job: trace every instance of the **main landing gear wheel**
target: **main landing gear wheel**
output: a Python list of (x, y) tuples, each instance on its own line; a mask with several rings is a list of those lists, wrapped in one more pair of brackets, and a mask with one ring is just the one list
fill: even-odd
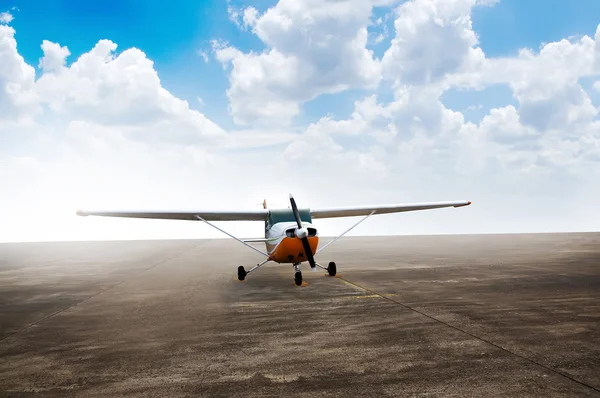
[(239, 266), (238, 269), (238, 280), (242, 281), (245, 280), (247, 273), (244, 268), (243, 266)]
[(334, 262), (330, 262), (327, 269), (329, 276), (335, 276), (337, 271), (336, 267), (336, 263)]
[(294, 279), (295, 283), (297, 286), (301, 286), (302, 284), (302, 274), (299, 270), (298, 272), (295, 272)]

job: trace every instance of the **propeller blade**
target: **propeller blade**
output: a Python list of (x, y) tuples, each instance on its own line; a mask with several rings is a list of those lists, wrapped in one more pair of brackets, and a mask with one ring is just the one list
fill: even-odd
[(308, 259), (311, 268), (315, 268), (316, 264), (313, 255), (312, 250), (309, 243), (308, 238), (304, 237), (302, 240), (303, 245), (305, 254)]
[(302, 228), (301, 220), (299, 212), (295, 201), (291, 193), (290, 195), (290, 200), (292, 207), (293, 212), (298, 226), (298, 228)]
[[(312, 251), (307, 237), (303, 237), (301, 240), (303, 245), (304, 251), (307, 258), (311, 267), (315, 269), (316, 265)], [(300, 215), (295, 201), (291, 193), (290, 196), (290, 200), (293, 212), (299, 229), (303, 228), (302, 227)]]

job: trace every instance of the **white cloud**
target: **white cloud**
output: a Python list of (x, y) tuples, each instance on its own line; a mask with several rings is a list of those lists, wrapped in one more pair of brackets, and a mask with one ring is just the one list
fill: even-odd
[(34, 68), (27, 64), (17, 50), (17, 44), (14, 38), (15, 31), (12, 27), (4, 25), (0, 25), (0, 61), (0, 121), (3, 119), (17, 119), (29, 113), (36, 109), (37, 95), (34, 88), (35, 71)]
[[(230, 138), (220, 127), (163, 88), (151, 61), (140, 50), (133, 48), (116, 54), (116, 44), (108, 40), (100, 40), (95, 47), (67, 66), (66, 58), (71, 54), (67, 47), (47, 41), (42, 42), (43, 57), (39, 60), (41, 75), (36, 81), (34, 68), (26, 63), (18, 53), (13, 28), (0, 25), (0, 69), (0, 160), (2, 167), (0, 182), (10, 189), (10, 195), (4, 195), (0, 201), (0, 222), (3, 226), (0, 240), (61, 239), (75, 239), (86, 233), (96, 237), (92, 229), (77, 229), (77, 222), (60, 222), (72, 218), (74, 209), (82, 204), (127, 205), (150, 203), (169, 205), (160, 198), (171, 197), (165, 190), (172, 186), (197, 185), (201, 191), (211, 168), (227, 170), (230, 166), (218, 154), (220, 142), (227, 142)], [(38, 214), (44, 214), (45, 224), (39, 222)]]
[(376, 20), (374, 22), (371, 27), (372, 31), (369, 33), (372, 38), (371, 40), (374, 44), (378, 44), (384, 41), (389, 35), (388, 22), (392, 16), (392, 12), (388, 12), (384, 17), (380, 17)]
[(227, 3), (227, 10), (228, 16), (230, 21), (237, 25), (239, 27), (241, 27), (240, 20), (241, 17), (240, 12), (237, 8), (232, 6), (228, 0)]
[(524, 141), (529, 141), (534, 144), (538, 143), (540, 133), (531, 127), (523, 126), (519, 118), (517, 111), (514, 106), (510, 105), (503, 108), (492, 109), (489, 115), (485, 116), (480, 125), (481, 132), (490, 140), (508, 145), (519, 145)]
[(14, 19), (13, 15), (9, 12), (4, 12), (0, 13), (0, 24), (8, 24), (14, 20)]
[(593, 86), (594, 90), (597, 90), (595, 91), (600, 92), (600, 80), (595, 82), (594, 82)]
[[(395, 82), (395, 99), (387, 103), (378, 103), (376, 96), (371, 95), (355, 103), (355, 110), (348, 120), (322, 119), (306, 131), (307, 143), (301, 149), (307, 163), (318, 162), (325, 148), (335, 148), (333, 156), (337, 158), (356, 151), (356, 142), (365, 154), (373, 152), (387, 171), (386, 183), (395, 186), (437, 185), (437, 192), (461, 192), (470, 193), (475, 200), (484, 198), (483, 208), (493, 213), (492, 202), (499, 206), (508, 197), (519, 198), (522, 207), (513, 212), (531, 220), (520, 210), (527, 207), (530, 214), (550, 210), (528, 207), (527, 201), (534, 196), (542, 195), (569, 214), (569, 209), (563, 204), (586, 203), (592, 198), (582, 198), (577, 194), (592, 181), (589, 176), (600, 171), (598, 146), (600, 129), (597, 112), (588, 95), (579, 84), (579, 78), (598, 75), (598, 42), (585, 36), (574, 42), (564, 41), (546, 44), (538, 54), (523, 50), (518, 58), (487, 59), (481, 49), (477, 48), (477, 40), (470, 23), (470, 11), (476, 2), (459, 0), (447, 2), (417, 0), (401, 4), (395, 25), (396, 37), (382, 60), (384, 77)], [(509, 105), (494, 109), (477, 124), (465, 122), (463, 115), (446, 108), (439, 99), (443, 92), (451, 87), (482, 88), (494, 84), (509, 84), (520, 106)], [(353, 136), (353, 146), (343, 146), (347, 136)], [(579, 217), (579, 225), (591, 225)], [(595, 191), (592, 197), (600, 198), (600, 191)], [(561, 218), (562, 225), (573, 224)]]
[(65, 67), (66, 63), (66, 58), (71, 54), (67, 47), (61, 47), (59, 44), (50, 42), (44, 39), (41, 46), (44, 54), (43, 58), (40, 59), (39, 66), (43, 72), (59, 72)]
[(229, 19), (232, 22), (239, 28), (243, 31), (245, 31), (249, 28), (252, 28), (255, 24), (258, 18), (259, 14), (258, 10), (251, 6), (244, 9), (238, 8), (231, 5), (229, 0), (227, 2), (227, 11)]
[[(539, 231), (595, 229), (600, 221), (593, 210), (600, 196), (595, 180), (600, 172), (600, 125), (597, 110), (579, 80), (600, 75), (600, 26), (594, 39), (587, 36), (545, 44), (538, 52), (523, 49), (516, 58), (486, 58), (469, 21), (472, 7), (494, 2), (417, 0), (399, 4), (391, 44), (380, 63), (365, 47), (370, 22), (372, 7), (399, 3), (363, 1), (281, 2), (261, 15), (251, 7), (237, 13), (237, 21), (253, 31), (268, 47), (263, 53), (245, 53), (219, 40), (212, 41), (214, 52), (230, 79), (230, 107), (236, 121), (251, 123), (247, 129), (227, 132), (164, 88), (152, 62), (140, 49), (132, 48), (116, 53), (117, 44), (107, 39), (68, 64), (69, 48), (47, 41), (42, 42), (41, 78), (35, 79), (35, 71), (18, 53), (12, 27), (0, 25), (0, 77), (0, 183), (11, 191), (0, 197), (0, 226), (0, 240), (224, 236), (197, 223), (77, 218), (73, 213), (78, 206), (125, 209), (258, 208), (264, 196), (270, 204), (287, 207), (286, 194), (292, 191), (302, 206), (328, 206), (430, 200), (472, 199), (471, 208), (374, 218), (357, 229), (356, 234)], [(462, 113), (447, 109), (439, 98), (449, 88), (478, 89), (497, 84), (509, 85), (517, 102), (492, 108), (480, 121), (467, 122)], [(338, 92), (350, 87), (362, 87), (366, 92), (347, 119), (325, 116), (307, 126), (291, 127), (284, 125), (301, 111), (302, 102), (329, 92)], [(241, 236), (261, 235), (262, 225), (228, 223), (225, 228)], [(356, 220), (320, 221), (323, 234), (337, 234)], [(274, 122), (269, 126), (258, 126), (261, 121)], [(390, 89), (394, 98), (384, 99)], [(377, 87), (383, 74), (385, 85)]]
[(253, 27), (255, 26), (259, 16), (259, 12), (253, 7), (248, 7), (244, 10), (243, 17), (243, 22), (246, 27)]
[(44, 74), (36, 81), (36, 90), (39, 94), (43, 103), (48, 105), (53, 112), (61, 117), (90, 120), (98, 124), (120, 126), (129, 126), (124, 129), (129, 136), (182, 142), (214, 138), (224, 134), (220, 127), (195, 110), (190, 109), (188, 103), (174, 96), (161, 86), (160, 80), (151, 60), (147, 58), (143, 52), (134, 48), (128, 49), (118, 55), (115, 54), (116, 44), (108, 40), (100, 40), (91, 51), (82, 55), (67, 68), (65, 64), (65, 57), (69, 55), (68, 49), (57, 44), (44, 41), (42, 47), (44, 55), (40, 62)]
[(208, 51), (204, 50), (198, 50), (198, 55), (201, 56), (205, 63), (208, 63), (209, 61), (209, 56)]
[(474, 104), (466, 107), (465, 111), (475, 111), (480, 110), (484, 107), (483, 106), (482, 104)]
[(501, 1), (499, 0), (477, 0), (476, 3), (477, 5), (488, 6), (493, 6), (499, 3)]
[(380, 78), (380, 64), (367, 47), (367, 27), (370, 23), (372, 4), (370, 0), (333, 0), (321, 1), (313, 0), (301, 2), (282, 0), (259, 17), (255, 9), (247, 9), (243, 16), (247, 23), (268, 48), (262, 53), (245, 53), (228, 46), (216, 46), (216, 57), (223, 63), (231, 63), (229, 96), (231, 113), (236, 123), (243, 124), (259, 122), (264, 120), (279, 123), (288, 123), (292, 117), (299, 113), (300, 104), (325, 93), (335, 93), (351, 87), (375, 88)]
[(447, 74), (457, 71), (471, 58), (477, 58), (481, 51), (475, 48), (478, 42), (477, 36), (473, 30), (470, 15), (472, 7), (476, 4), (476, 0), (416, 0), (403, 3), (397, 10), (398, 16), (394, 24), (396, 35), (382, 60), (384, 77), (393, 81), (400, 81), (404, 84), (425, 84), (437, 82)]
[(477, 62), (471, 62), (464, 69), (448, 78), (446, 83), (460, 87), (473, 88), (494, 84), (508, 84), (512, 89), (515, 97), (521, 105), (520, 113), (525, 123), (534, 125), (539, 128), (545, 128), (556, 123), (563, 126), (574, 118), (588, 123), (596, 114), (587, 94), (578, 82), (582, 78), (600, 74), (600, 24), (596, 34), (596, 39), (586, 36), (573, 40), (564, 39), (560, 41), (545, 44), (538, 53), (528, 49), (522, 49), (517, 57), (484, 59), (480, 57)]

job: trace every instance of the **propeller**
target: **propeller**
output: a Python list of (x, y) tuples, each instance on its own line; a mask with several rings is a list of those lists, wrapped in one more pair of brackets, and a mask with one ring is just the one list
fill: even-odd
[(291, 193), (290, 196), (290, 200), (295, 219), (299, 228), (296, 231), (296, 235), (302, 242), (304, 249), (305, 255), (307, 256), (310, 266), (314, 269), (316, 265), (310, 245), (308, 239), (308, 233), (307, 229), (302, 227), (300, 215), (295, 201)]

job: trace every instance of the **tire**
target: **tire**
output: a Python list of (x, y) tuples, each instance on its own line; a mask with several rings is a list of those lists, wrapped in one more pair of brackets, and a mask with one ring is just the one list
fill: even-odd
[(335, 276), (337, 272), (337, 268), (335, 262), (330, 262), (327, 269), (329, 276)]
[(239, 266), (238, 269), (238, 280), (242, 281), (245, 280), (247, 273), (244, 268), (243, 266)]
[(294, 276), (294, 281), (297, 286), (301, 286), (302, 284), (302, 273), (300, 272), (296, 272)]

